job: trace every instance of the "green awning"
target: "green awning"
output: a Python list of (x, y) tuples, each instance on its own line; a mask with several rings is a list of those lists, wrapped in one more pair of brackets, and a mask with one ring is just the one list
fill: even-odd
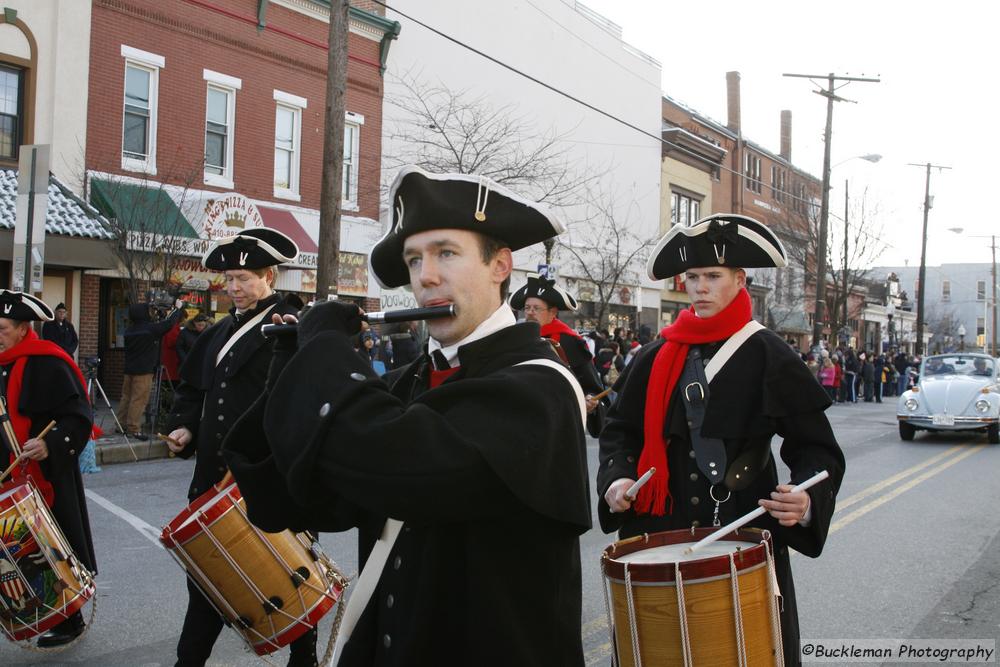
[(168, 193), (161, 188), (144, 186), (118, 181), (112, 181), (95, 178), (91, 180), (90, 196), (91, 202), (105, 217), (117, 220), (111, 224), (121, 231), (196, 239), (200, 238)]

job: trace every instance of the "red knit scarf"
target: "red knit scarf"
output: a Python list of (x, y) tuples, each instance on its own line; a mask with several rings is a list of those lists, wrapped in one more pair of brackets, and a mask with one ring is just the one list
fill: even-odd
[[(19, 401), (25, 365), (29, 356), (55, 356), (66, 362), (74, 372), (82, 387), (86, 386), (85, 379), (73, 359), (61, 348), (51, 341), (39, 339), (34, 330), (29, 328), (26, 337), (11, 349), (0, 352), (0, 366), (14, 365), (7, 382), (6, 406), (15, 435), (20, 445), (30, 438), (31, 419), (19, 412)], [(28, 460), (27, 464), (18, 466), (12, 474), (12, 479), (17, 483), (24, 483), (29, 476), (43, 496), (47, 505), (51, 506), (54, 498), (54, 491), (50, 482), (44, 477), (38, 461)], [(15, 455), (11, 452), (9, 461), (14, 462)]]
[(658, 516), (672, 512), (672, 501), (669, 490), (669, 476), (667, 450), (669, 442), (664, 436), (664, 424), (671, 397), (684, 366), (690, 345), (715, 342), (730, 338), (752, 319), (752, 303), (748, 292), (744, 288), (725, 309), (712, 317), (700, 318), (695, 314), (693, 307), (680, 313), (676, 321), (659, 333), (666, 341), (655, 357), (649, 379), (644, 414), (644, 440), (638, 470), (644, 472), (654, 466), (656, 471), (650, 481), (640, 489), (634, 507), (637, 513)]
[(545, 338), (549, 338), (558, 343), (561, 336), (565, 335), (577, 338), (582, 338), (579, 334), (558, 318), (554, 318), (551, 322), (541, 327), (541, 336)]

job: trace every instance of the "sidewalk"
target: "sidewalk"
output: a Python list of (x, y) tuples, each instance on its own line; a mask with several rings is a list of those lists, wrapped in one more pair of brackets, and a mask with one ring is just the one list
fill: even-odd
[[(143, 441), (118, 433), (114, 415), (101, 400), (95, 415), (95, 424), (102, 429), (104, 435), (96, 440), (96, 461), (98, 465), (121, 463), (131, 463), (144, 460), (169, 458), (170, 454), (165, 442), (155, 437), (155, 432), (149, 440)], [(117, 410), (117, 401), (111, 400), (112, 408)]]

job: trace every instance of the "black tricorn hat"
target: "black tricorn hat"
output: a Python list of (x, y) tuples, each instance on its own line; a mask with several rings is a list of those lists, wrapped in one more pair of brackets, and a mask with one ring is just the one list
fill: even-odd
[(392, 221), (387, 233), (372, 249), (369, 259), (371, 272), (384, 289), (410, 284), (409, 270), (403, 260), (404, 239), (414, 234), (435, 229), (458, 229), (481, 233), (501, 241), (514, 251), (553, 237), (565, 231), (564, 225), (546, 206), (526, 199), (485, 177), (468, 174), (433, 174), (411, 165), (402, 168), (391, 187), (389, 200), (392, 208)]
[(298, 248), (294, 241), (280, 232), (269, 228), (261, 227), (240, 231), (236, 235), (217, 240), (202, 258), (202, 264), (207, 268), (220, 271), (247, 269), (258, 269), (294, 261), (298, 254)]
[(577, 311), (578, 307), (578, 302), (572, 295), (555, 284), (555, 280), (550, 280), (535, 273), (528, 273), (526, 284), (519, 289), (513, 292), (509, 298), (509, 305), (516, 310), (523, 310), (527, 298), (539, 298), (551, 307), (555, 307), (559, 310)]
[(647, 273), (652, 280), (664, 279), (683, 273), (689, 269), (719, 266), (738, 268), (787, 267), (787, 255), (781, 242), (775, 234), (760, 222), (746, 216), (733, 214), (715, 214), (702, 219), (690, 226), (675, 225), (656, 245), (647, 263)]
[(20, 321), (54, 321), (54, 314), (51, 308), (41, 300), (30, 294), (0, 289), (0, 317)]
[(60, 302), (55, 308), (56, 311), (61, 309), (63, 310), (67, 310), (67, 309), (64, 303)]

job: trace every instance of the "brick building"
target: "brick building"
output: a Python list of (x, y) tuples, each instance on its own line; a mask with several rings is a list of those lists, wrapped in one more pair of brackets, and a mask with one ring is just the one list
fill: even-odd
[[(278, 229), (295, 239), (301, 250), (299, 260), (279, 276), (278, 288), (307, 297), (315, 288), (326, 83), (329, 3), (321, 0), (170, 0), (93, 0), (86, 155), (87, 196), (126, 241), (117, 251), (115, 268), (85, 272), (82, 290), (97, 316), (81, 336), (81, 354), (100, 354), (108, 392), (117, 392), (130, 283), (139, 287), (163, 278), (197, 309), (215, 317), (230, 307), (219, 274), (202, 271), (198, 260), (213, 239), (258, 225)], [(390, 42), (399, 34), (399, 25), (376, 13), (374, 2), (360, 2), (351, 7), (346, 105), (340, 291), (362, 300), (378, 294), (368, 280), (365, 253), (379, 234), (379, 197), (383, 84), (382, 77)], [(150, 256), (166, 257), (170, 272), (150, 268)]]
[[(782, 110), (780, 122), (780, 151), (776, 154), (743, 136), (741, 126), (740, 79), (738, 72), (728, 72), (727, 77), (728, 123), (722, 124), (669, 97), (663, 97), (662, 108), (665, 141), (677, 144), (671, 151), (696, 160), (710, 177), (711, 193), (702, 185), (698, 188), (683, 187), (676, 170), (664, 172), (663, 189), (665, 228), (673, 224), (689, 224), (712, 213), (738, 213), (757, 219), (775, 231), (781, 238), (789, 254), (790, 266), (786, 269), (751, 270), (754, 317), (805, 349), (808, 345), (815, 288), (806, 267), (813, 266), (810, 229), (818, 213), (822, 181), (793, 165), (791, 156), (792, 140), (791, 112)], [(676, 290), (664, 290), (664, 301), (674, 301), (673, 309), (683, 301)], [(665, 205), (669, 196), (672, 205)]]

